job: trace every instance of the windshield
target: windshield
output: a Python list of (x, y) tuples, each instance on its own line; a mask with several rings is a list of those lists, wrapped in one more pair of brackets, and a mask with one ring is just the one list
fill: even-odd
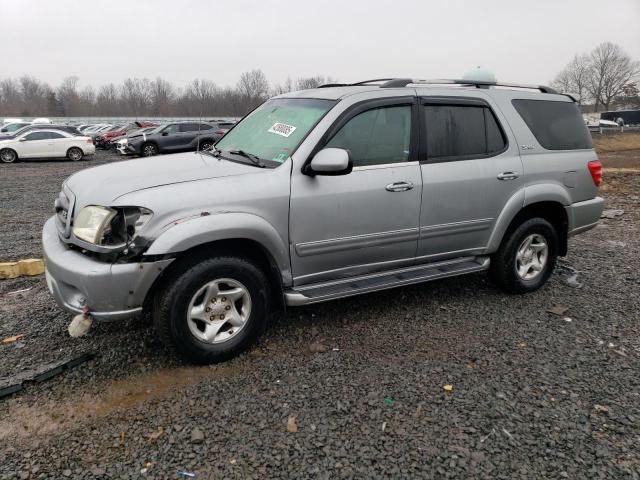
[(288, 159), (308, 133), (333, 106), (335, 102), (330, 100), (310, 99), (290, 99), (284, 98), (269, 100), (252, 112), (231, 130), (216, 144), (216, 148), (223, 151), (243, 151), (266, 160), (270, 160), (280, 164)]

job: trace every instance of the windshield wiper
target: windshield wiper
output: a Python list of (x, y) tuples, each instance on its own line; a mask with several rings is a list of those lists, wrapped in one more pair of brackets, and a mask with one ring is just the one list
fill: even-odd
[(229, 153), (236, 155), (241, 156), (250, 160), (252, 163), (261, 168), (265, 168), (266, 166), (259, 157), (253, 154), (237, 149), (239, 150), (230, 150)]

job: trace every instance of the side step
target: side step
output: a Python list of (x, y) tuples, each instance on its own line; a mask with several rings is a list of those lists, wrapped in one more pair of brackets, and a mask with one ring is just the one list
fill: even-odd
[(285, 299), (288, 306), (299, 306), (386, 289), (443, 278), (487, 270), (490, 262), (489, 257), (466, 257), (448, 261), (410, 267), (384, 272), (334, 281), (301, 286), (285, 292)]

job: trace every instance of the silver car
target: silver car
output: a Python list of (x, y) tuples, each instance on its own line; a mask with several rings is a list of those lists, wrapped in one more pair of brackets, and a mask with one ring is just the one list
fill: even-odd
[(211, 150), (98, 166), (68, 177), (55, 204), (56, 214), (44, 225), (43, 238), (48, 286), (59, 304), (68, 311), (100, 321), (123, 319), (151, 311), (159, 336), (190, 362), (207, 363), (228, 359), (248, 347), (265, 328), (271, 311), (488, 269), (492, 280), (508, 293), (528, 293), (541, 287), (552, 273), (558, 256), (566, 255), (568, 238), (596, 226), (604, 203), (597, 195), (602, 169), (575, 101), (546, 87), (506, 86), (484, 81), (421, 81), (393, 79), (294, 92), (270, 99), (238, 123)]

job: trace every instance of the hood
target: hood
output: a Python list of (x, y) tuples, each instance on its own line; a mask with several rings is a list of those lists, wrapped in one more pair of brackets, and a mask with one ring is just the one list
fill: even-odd
[(119, 197), (128, 193), (159, 186), (215, 178), (235, 176), (250, 173), (266, 172), (270, 169), (261, 169), (251, 165), (232, 162), (193, 152), (119, 161), (83, 170), (73, 175), (67, 179), (66, 184), (76, 196), (78, 207), (92, 204), (108, 206)]

